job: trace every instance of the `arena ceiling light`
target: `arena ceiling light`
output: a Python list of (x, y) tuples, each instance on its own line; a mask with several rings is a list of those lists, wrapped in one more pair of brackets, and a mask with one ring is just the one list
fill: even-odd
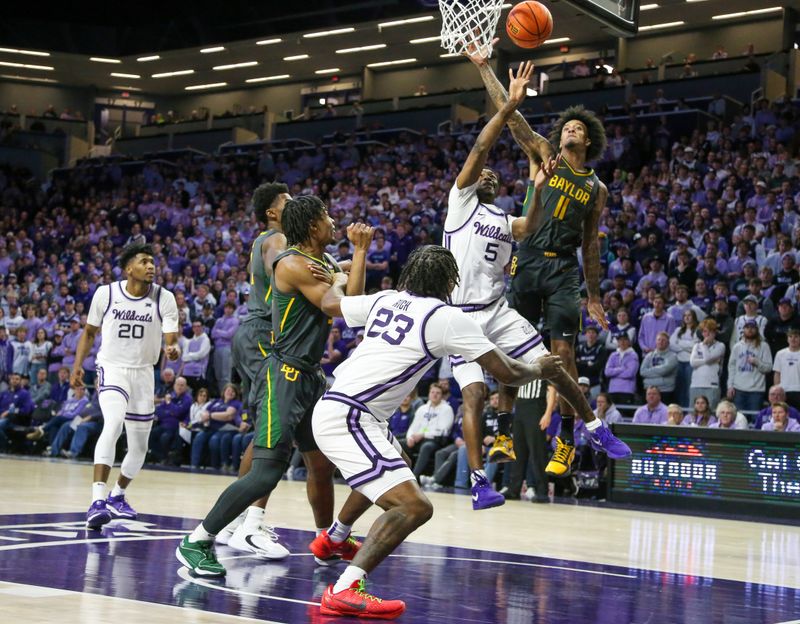
[(148, 55), (150, 56), (146, 56), (138, 57), (136, 60), (139, 62), (148, 62), (158, 60), (161, 58), (160, 55)]
[(26, 81), (38, 82), (51, 83), (57, 83), (58, 80), (48, 78), (44, 78), (28, 76), (13, 75), (1, 74), (0, 78), (15, 80)]
[(304, 34), (302, 38), (316, 38), (335, 35), (350, 33), (355, 31), (355, 27), (346, 27), (337, 29), (316, 32)]
[(215, 88), (227, 86), (228, 82), (220, 82), (216, 83), (210, 83), (206, 84), (192, 85), (185, 87), (185, 90), (189, 91), (196, 90), (202, 90)]
[(276, 44), (282, 42), (282, 38), (270, 38), (272, 39), (267, 39), (261, 40), (256, 42), (256, 45), (260, 46)]
[(782, 7), (777, 6), (775, 7), (771, 7), (760, 9), (718, 15), (712, 16), (712, 20), (718, 20), (733, 19), (742, 17), (746, 17), (782, 11)]
[(133, 74), (123, 73), (112, 72), (109, 76), (116, 77), (125, 78), (136, 79), (140, 79), (141, 75), (137, 74)]
[(570, 41), (570, 37), (561, 37), (559, 38), (549, 39), (544, 41), (542, 45), (561, 43)]
[(441, 35), (433, 36), (409, 40), (409, 43), (414, 44), (421, 44), (435, 42), (441, 42)]
[(675, 21), (673, 22), (669, 22), (651, 25), (645, 26), (640, 26), (638, 30), (641, 31), (646, 31), (659, 29), (670, 28), (680, 26), (685, 24), (685, 21)]
[(253, 78), (245, 80), (246, 83), (257, 83), (276, 80), (285, 79), (291, 76), (288, 74), (282, 74), (278, 75), (268, 76)]
[(503, 10), (511, 8), (514, 5), (511, 3), (504, 3), (501, 5), (501, 9), (503, 9)]
[(378, 29), (381, 30), (381, 29), (395, 27), (410, 24), (432, 21), (436, 18), (432, 15), (429, 15), (412, 18), (404, 19), (381, 23), (378, 24)]
[(285, 61), (291, 61), (302, 60), (310, 58), (311, 57), (307, 54), (301, 54), (299, 55), (298, 55), (283, 57), (284, 62)]
[(49, 57), (51, 53), (47, 52), (35, 51), (22, 49), (8, 48), (0, 48), (0, 52), (4, 53), (19, 54), (23, 55), (36, 56)]
[(8, 61), (0, 61), (0, 66), (13, 67), (19, 68), (39, 70), (46, 71), (53, 71), (55, 67), (42, 65), (30, 64), (19, 63)]
[(326, 68), (328, 69), (315, 70), (315, 74), (325, 74), (336, 73), (341, 71), (340, 68)]
[(256, 66), (260, 63), (257, 61), (250, 61), (248, 62), (242, 62), (238, 63), (215, 66), (214, 65), (213, 70), (218, 71), (228, 70), (232, 69), (249, 67)]
[(119, 90), (124, 91), (142, 91), (142, 89), (138, 87), (130, 86), (126, 86), (116, 85), (111, 87), (111, 89)]
[(353, 53), (372, 50), (381, 49), (387, 47), (386, 44), (372, 44), (358, 47), (348, 48), (336, 50), (336, 54), (342, 54)]
[(200, 49), (200, 53), (205, 54), (215, 53), (223, 51), (226, 49), (224, 46), (214, 46), (212, 47), (211, 47)]
[(151, 77), (154, 78), (161, 78), (177, 76), (193, 74), (195, 70), (191, 69), (186, 70), (182, 70), (152, 74)]
[(656, 9), (660, 7), (660, 5), (658, 4), (652, 3), (654, 4), (645, 4), (640, 6), (639, 10), (642, 11), (646, 11)]
[(378, 62), (367, 64), (367, 67), (373, 68), (378, 67), (390, 66), (395, 65), (405, 64), (417, 62), (417, 58), (409, 58), (407, 59), (402, 59), (382, 62)]
[(442, 53), (444, 54), (440, 54), (440, 58), (451, 58), (460, 57), (463, 55), (456, 53)]
[(90, 57), (89, 60), (95, 62), (101, 63), (116, 64), (120, 64), (122, 61), (118, 59), (109, 58), (105, 57)]

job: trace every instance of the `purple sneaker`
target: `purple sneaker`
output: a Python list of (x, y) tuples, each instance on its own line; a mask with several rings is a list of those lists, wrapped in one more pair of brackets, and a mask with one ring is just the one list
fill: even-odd
[(487, 479), (483, 477), (479, 477), (471, 489), (473, 510), (481, 510), (500, 506), (505, 503), (505, 499), (503, 495), (493, 489), (491, 485)]
[(86, 525), (88, 529), (98, 530), (105, 524), (111, 520), (111, 513), (108, 508), (105, 500), (96, 500), (91, 505), (87, 513)]
[(133, 520), (137, 518), (137, 512), (126, 502), (124, 495), (114, 496), (109, 495), (106, 501), (107, 507), (109, 511), (114, 517)]
[(614, 459), (624, 459), (631, 456), (632, 452), (628, 445), (615, 436), (604, 423), (600, 428), (590, 433), (589, 437), (591, 446), (595, 451), (606, 453), (609, 458)]

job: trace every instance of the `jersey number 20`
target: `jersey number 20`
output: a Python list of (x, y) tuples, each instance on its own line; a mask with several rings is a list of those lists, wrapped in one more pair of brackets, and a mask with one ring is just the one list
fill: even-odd
[[(403, 314), (399, 314), (395, 315), (390, 309), (382, 308), (377, 311), (376, 316), (367, 333), (368, 337), (380, 337), (388, 343), (392, 345), (399, 345), (404, 339), (406, 335), (412, 328), (415, 320)], [(389, 330), (380, 332), (387, 327), (394, 321), (393, 327)], [(396, 335), (389, 333), (394, 331)]]
[(139, 324), (134, 324), (123, 323), (119, 327), (118, 337), (128, 339), (132, 338), (135, 339), (142, 339), (144, 334), (144, 326)]

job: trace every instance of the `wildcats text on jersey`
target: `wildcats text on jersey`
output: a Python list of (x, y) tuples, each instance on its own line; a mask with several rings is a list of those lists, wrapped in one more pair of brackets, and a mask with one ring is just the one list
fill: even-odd
[(514, 242), (513, 237), (497, 225), (483, 224), (477, 221), (473, 223), (477, 235), (487, 238), (497, 240), (511, 244)]
[(151, 313), (143, 314), (138, 314), (133, 310), (126, 310), (112, 309), (111, 311), (115, 320), (133, 321), (149, 323), (153, 322), (153, 317)]
[(576, 184), (557, 174), (554, 174), (548, 182), (548, 186), (560, 191), (566, 195), (574, 199), (584, 205), (588, 204), (591, 194), (591, 187), (588, 191), (578, 187)]

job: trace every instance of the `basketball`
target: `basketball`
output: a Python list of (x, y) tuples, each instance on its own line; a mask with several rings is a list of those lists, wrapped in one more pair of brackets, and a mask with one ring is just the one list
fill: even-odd
[(549, 9), (542, 3), (532, 0), (528, 0), (517, 4), (511, 9), (506, 22), (506, 30), (509, 36), (516, 45), (522, 48), (531, 49), (538, 47), (551, 35), (553, 28), (553, 21)]

